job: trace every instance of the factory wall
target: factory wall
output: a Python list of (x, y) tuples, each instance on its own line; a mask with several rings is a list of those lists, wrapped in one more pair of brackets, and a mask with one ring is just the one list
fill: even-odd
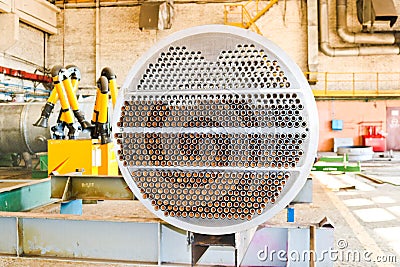
[(274, 6), (263, 16), (259, 19), (256, 23), (263, 35), (275, 43), (285, 51), (299, 66), (302, 71), (307, 71), (307, 51), (307, 7), (305, 1), (301, 0), (293, 0), (291, 1), (283, 1), (279, 2)]
[[(140, 6), (122, 7), (101, 7), (99, 13), (99, 23), (98, 42), (96, 46), (96, 10), (92, 8), (68, 8), (63, 10), (59, 16), (59, 27), (60, 35), (52, 36), (49, 40), (49, 64), (76, 64), (82, 71), (82, 86), (93, 86), (102, 68), (106, 66), (111, 67), (116, 73), (120, 84), (122, 84), (130, 69), (142, 54), (150, 48), (154, 43), (176, 31), (193, 26), (207, 24), (223, 24), (223, 6), (219, 4), (176, 4), (175, 9), (175, 17), (172, 29), (163, 31), (149, 30), (140, 31), (139, 26)], [(98, 59), (96, 68), (96, 52)]]
[[(55, 64), (76, 64), (82, 71), (82, 87), (89, 87), (94, 86), (101, 69), (106, 66), (110, 67), (116, 72), (119, 85), (123, 83), (130, 69), (142, 54), (157, 41), (176, 31), (197, 25), (214, 24), (223, 24), (224, 14), (224, 5), (220, 3), (205, 3), (201, 4), (189, 3), (175, 3), (175, 17), (171, 29), (162, 31), (148, 30), (140, 31), (138, 25), (140, 6), (110, 7), (100, 7), (98, 15), (99, 24), (96, 30), (96, 8), (79, 8), (72, 5), (62, 11), (58, 17), (59, 35), (54, 35), (49, 38), (48, 49), (48, 66)], [(267, 14), (260, 18), (257, 24), (264, 36), (270, 39), (285, 50), (304, 72), (308, 71), (307, 52), (307, 2), (303, 0), (281, 1), (269, 10)], [(340, 136), (353, 137), (355, 144), (359, 144), (359, 133), (357, 123), (365, 121), (385, 120), (385, 108), (390, 102), (384, 101), (362, 102), (334, 101), (335, 105), (331, 106), (333, 102), (324, 102), (318, 102), (321, 126), (320, 145), (320, 150), (327, 151), (332, 150), (332, 138), (336, 135)], [(330, 57), (318, 52), (318, 72), (400, 72), (399, 55), (344, 57)], [(329, 1), (330, 43), (331, 47), (343, 47), (352, 46), (341, 41), (336, 32), (336, 1)], [(358, 111), (351, 114), (344, 114), (346, 128), (340, 133), (333, 133), (328, 127), (332, 119), (332, 107), (335, 106), (335, 116), (339, 116), (339, 110), (353, 110), (356, 103)], [(361, 27), (356, 18), (355, 0), (348, 0), (348, 26), (351, 31), (359, 32)], [(320, 80), (311, 88), (321, 88), (325, 81)], [(400, 21), (390, 30), (400, 30)], [(352, 90), (346, 86), (338, 84), (339, 89)], [(365, 83), (366, 89), (370, 88), (372, 84)], [(396, 0), (396, 5), (400, 8), (400, 0)], [(376, 109), (380, 112), (369, 112)], [(377, 103), (375, 108), (372, 103)]]
[[(108, 66), (114, 69), (121, 84), (127, 75), (130, 69), (140, 56), (150, 47), (159, 40), (175, 32), (189, 27), (208, 24), (224, 24), (224, 4), (174, 4), (175, 16), (171, 29), (162, 31), (148, 30), (140, 31), (138, 22), (140, 6), (122, 7), (101, 7), (99, 13), (99, 23), (98, 42), (96, 47), (96, 10), (92, 8), (69, 8), (63, 9), (58, 18), (59, 35), (49, 37), (49, 65), (56, 64), (75, 64), (80, 67), (83, 75), (82, 86), (89, 86), (93, 85), (102, 67)], [(260, 20), (259, 27), (266, 37), (278, 44), (291, 56), (302, 69), (306, 70), (307, 64), (307, 40), (305, 20), (306, 16), (305, 4), (298, 1), (289, 1), (285, 8), (282, 3), (274, 6), (265, 17)], [(98, 68), (96, 74), (96, 49), (98, 58)]]
[(57, 16), (58, 34), (49, 37), (48, 48), (48, 65), (50, 68), (55, 65), (67, 66), (72, 64), (78, 66), (82, 74), (82, 80), (79, 86), (95, 86), (95, 79), (96, 41), (95, 37), (96, 33), (95, 26), (95, 10), (90, 8), (88, 9), (80, 9), (64, 10)]
[[(224, 4), (220, 3), (189, 4), (175, 3), (175, 18), (171, 29), (162, 31), (148, 30), (140, 31), (138, 25), (140, 6), (120, 7), (100, 7), (99, 12), (99, 30), (96, 37), (96, 8), (76, 8), (72, 5), (62, 11), (58, 17), (58, 27), (60, 34), (51, 36), (49, 40), (49, 58), (48, 65), (59, 64), (76, 64), (82, 69), (84, 76), (82, 82), (82, 86), (91, 86), (96, 80), (102, 67), (108, 66), (114, 69), (121, 83), (136, 60), (154, 43), (173, 32), (196, 25), (213, 24), (223, 24), (223, 16)], [(307, 3), (303, 0), (280, 1), (256, 22), (264, 36), (268, 38), (284, 49), (304, 71), (308, 71), (307, 52)], [(399, 55), (387, 56), (330, 57), (318, 52), (318, 72), (400, 72)], [(352, 46), (341, 41), (336, 32), (336, 1), (329, 1), (330, 43), (331, 47), (343, 47)], [(361, 27), (356, 18), (355, 0), (348, 0), (348, 26), (351, 31), (360, 32)], [(397, 22), (392, 29), (378, 26), (385, 30), (400, 30), (400, 22)], [(321, 88), (324, 81), (319, 81), (313, 88)], [(398, 7), (400, 8), (400, 0), (395, 0)]]
[(34, 28), (23, 23), (19, 23), (19, 38), (17, 42), (11, 47), (4, 52), (4, 58), (2, 64), (8, 67), (18, 69), (22, 68), (26, 71), (34, 72), (36, 68), (44, 66), (45, 62), (45, 48), (46, 44), (45, 39), (45, 34), (41, 31)]
[[(224, 12), (224, 4), (193, 4), (185, 4), (175, 3), (175, 17), (171, 29), (162, 31), (148, 30), (140, 31), (138, 25), (140, 6), (118, 7), (100, 7), (99, 12), (99, 27), (96, 37), (96, 8), (76, 8), (72, 5), (62, 11), (58, 17), (58, 23), (59, 35), (54, 35), (49, 38), (49, 65), (61, 63), (66, 64), (76, 63), (86, 75), (81, 84), (86, 85), (92, 85), (99, 73), (95, 74), (96, 68), (96, 55), (99, 70), (105, 65), (114, 68), (121, 82), (137, 59), (154, 43), (173, 32), (193, 26), (209, 24), (223, 24)], [(290, 55), (303, 71), (307, 71), (307, 3), (303, 0), (280, 1), (256, 22), (264, 36), (268, 38), (280, 46)], [(318, 60), (318, 72), (375, 72), (400, 71), (400, 66), (397, 62), (399, 55), (387, 56), (329, 57), (319, 51)], [(336, 1), (329, 1), (330, 43), (332, 47), (347, 47), (352, 45), (344, 43), (336, 33)], [(361, 27), (356, 18), (355, 0), (348, 0), (348, 26), (351, 31), (360, 32)], [(388, 30), (400, 30), (400, 22), (397, 22), (392, 29), (377, 25), (377, 29)], [(400, 8), (400, 0), (396, 0), (396, 1)]]
[[(42, 69), (47, 64), (46, 60), (47, 36), (48, 35), (37, 29), (20, 22), (17, 25), (18, 28), (12, 33), (6, 30), (2, 31), (3, 37), (8, 38), (15, 38), (17, 39), (12, 46), (0, 51), (0, 66), (21, 70), (34, 73), (36, 69)], [(21, 80), (3, 76), (0, 77), (0, 82), (19, 83), (23, 84)], [(24, 81), (24, 86), (30, 86), (31, 82)]]
[[(36, 73), (41, 74), (46, 64), (46, 59), (47, 35), (41, 31), (25, 24), (17, 21), (14, 29), (10, 31), (6, 30), (0, 30), (0, 32), (4, 38), (8, 38), (9, 44), (13, 44), (9, 47), (7, 46), (0, 48), (0, 66), (33, 73), (38, 70), (42, 70)], [(20, 102), (24, 100), (24, 96), (28, 89), (31, 93), (38, 88), (43, 89), (42, 84), (36, 84), (31, 81), (5, 75), (0, 73), (0, 101), (16, 101)], [(9, 41), (14, 39), (14, 41)]]
[[(387, 132), (386, 109), (390, 107), (400, 107), (400, 100), (346, 100), (326, 100), (324, 101), (317, 101), (320, 130), (320, 136), (318, 150), (321, 151), (333, 151), (334, 143), (334, 138), (352, 138), (354, 145), (363, 145), (362, 140), (362, 135), (368, 134), (368, 130), (367, 126), (376, 126), (377, 133), (380, 133), (385, 136)], [(343, 130), (332, 130), (332, 120), (343, 120)]]

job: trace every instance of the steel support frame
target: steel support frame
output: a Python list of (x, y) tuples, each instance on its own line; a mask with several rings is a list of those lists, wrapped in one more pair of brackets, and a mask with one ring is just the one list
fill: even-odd
[[(15, 212), (0, 212), (0, 254), (16, 256), (71, 258), (78, 258), (90, 260), (112, 260), (124, 262), (143, 262), (159, 265), (163, 263), (196, 264), (223, 264), (238, 266), (242, 263), (246, 265), (261, 266), (266, 263), (257, 259), (254, 248), (263, 249), (265, 244), (251, 244), (254, 235), (273, 235), (276, 231), (278, 240), (288, 240), (283, 242), (290, 242), (288, 232), (294, 232), (290, 228), (300, 227), (293, 224), (288, 228), (267, 227), (253, 228), (247, 231), (230, 234), (225, 236), (205, 235), (190, 233), (165, 223), (159, 219), (137, 218), (133, 219), (110, 218), (57, 214), (42, 214)], [(79, 175), (56, 176), (20, 186), (13, 189), (24, 190), (24, 198), (29, 196), (36, 200), (31, 194), (33, 186), (42, 185), (52, 188), (51, 196), (62, 200), (75, 199), (133, 199), (133, 195), (122, 177), (83, 176)], [(303, 189), (292, 203), (306, 203), (311, 202), (312, 179), (308, 179)], [(48, 195), (44, 194), (47, 201), (51, 200), (48, 188)], [(307, 236), (308, 229), (303, 229), (301, 234)], [(262, 241), (267, 243), (274, 239), (269, 238)]]
[(30, 210), (37, 207), (49, 204), (51, 203), (50, 194), (50, 178), (38, 180), (12, 180), (8, 179), (0, 180), (0, 183), (19, 183), (16, 185), (0, 189), (0, 211), (8, 211), (13, 212)]
[(209, 249), (213, 247), (230, 247), (233, 249), (232, 258), (234, 261), (234, 266), (238, 267), (242, 261), (244, 257), (248, 247), (257, 229), (258, 228), (253, 228), (249, 230), (236, 233), (227, 234), (223, 235), (210, 235), (188, 232), (188, 240), (191, 247), (191, 266), (195, 266), (206, 252)]
[(74, 174), (70, 175), (55, 175), (51, 176), (51, 197), (54, 198), (62, 199), (63, 201), (75, 199), (92, 200), (133, 200), (134, 196), (124, 180), (122, 176), (94, 176)]
[[(43, 257), (63, 259), (75, 259), (93, 261), (110, 261), (136, 263), (149, 265), (178, 264), (190, 265), (192, 252), (187, 232), (165, 223), (158, 219), (137, 218), (136, 220), (121, 220), (121, 218), (110, 218), (106, 220), (100, 217), (52, 214), (40, 214), (16, 212), (0, 212), (0, 254), (21, 257)], [(326, 250), (333, 246), (334, 241), (333, 232), (333, 226), (329, 224), (321, 225), (297, 225), (292, 224), (288, 226), (266, 226), (260, 227), (256, 230), (252, 240), (253, 232), (234, 234), (236, 244), (238, 260), (236, 266), (260, 266), (273, 265), (279, 263), (265, 257), (266, 248), (280, 250), (297, 249), (299, 252), (313, 248), (317, 253)], [(220, 246), (211, 246), (197, 262), (202, 265), (235, 265), (233, 254), (235, 248)], [(325, 259), (321, 266), (333, 266), (329, 259)], [(307, 242), (299, 242), (300, 239)]]

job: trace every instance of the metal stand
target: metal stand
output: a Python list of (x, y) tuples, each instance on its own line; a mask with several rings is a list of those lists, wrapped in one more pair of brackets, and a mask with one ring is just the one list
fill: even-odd
[(238, 267), (241, 263), (252, 240), (257, 228), (252, 228), (245, 231), (234, 233), (222, 235), (210, 235), (188, 232), (188, 241), (191, 246), (191, 266), (195, 266), (203, 255), (207, 250), (210, 246), (229, 247), (234, 247), (234, 266)]
[(287, 222), (295, 223), (293, 222), (295, 222), (295, 211), (294, 206), (293, 204), (286, 206), (287, 214)]
[(235, 239), (235, 234), (217, 235), (209, 235), (193, 233), (189, 232), (189, 242), (191, 245), (191, 266), (195, 266), (204, 253), (205, 253), (210, 246), (229, 246), (234, 247), (235, 266), (239, 266), (238, 263), (238, 256)]

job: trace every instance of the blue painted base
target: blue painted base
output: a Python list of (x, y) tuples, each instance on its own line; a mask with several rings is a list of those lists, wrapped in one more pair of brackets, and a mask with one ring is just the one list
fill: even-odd
[(295, 212), (294, 207), (289, 207), (288, 205), (287, 210), (287, 222), (295, 222)]
[(82, 215), (82, 199), (77, 199), (79, 200), (73, 200), (66, 202), (62, 202), (61, 205), (60, 213), (63, 214), (67, 214)]

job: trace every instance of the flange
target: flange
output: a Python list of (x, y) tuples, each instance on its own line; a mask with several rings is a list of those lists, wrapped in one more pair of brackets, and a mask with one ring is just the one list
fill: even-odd
[(138, 199), (157, 216), (174, 226), (193, 232), (208, 234), (226, 234), (245, 230), (263, 223), (288, 205), (302, 188), (310, 171), (316, 155), (318, 140), (318, 121), (316, 104), (311, 90), (303, 74), (295, 63), (277, 46), (265, 38), (253, 32), (235, 27), (216, 25), (207, 25), (184, 30), (171, 35), (154, 46), (138, 60), (130, 72), (119, 94), (113, 116), (113, 132), (118, 163), (125, 180)]

